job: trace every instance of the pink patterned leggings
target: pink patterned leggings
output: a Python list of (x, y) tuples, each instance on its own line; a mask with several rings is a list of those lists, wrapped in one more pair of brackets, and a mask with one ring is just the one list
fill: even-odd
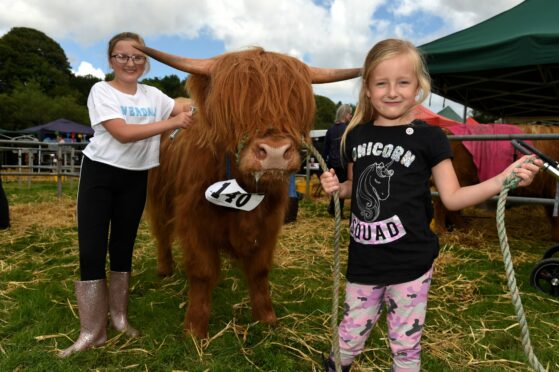
[(420, 342), (426, 313), (428, 293), (430, 287), (432, 268), (414, 281), (394, 285), (380, 286), (347, 283), (344, 315), (339, 327), (339, 337), (341, 360), (342, 365), (348, 365), (363, 351), (365, 343), (372, 329), (379, 317), (384, 303), (387, 311), (388, 336), (393, 358), (392, 372), (407, 371), (420, 371), (420, 355), (421, 349)]

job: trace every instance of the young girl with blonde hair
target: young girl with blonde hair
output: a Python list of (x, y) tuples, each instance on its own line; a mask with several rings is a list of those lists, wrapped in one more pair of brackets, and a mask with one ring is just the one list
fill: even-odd
[[(439, 251), (438, 237), (429, 229), (432, 212), (429, 181), (432, 177), (444, 205), (450, 210), (457, 210), (478, 204), (498, 193), (506, 177), (513, 172), (521, 179), (519, 186), (529, 185), (542, 163), (524, 156), (498, 175), (477, 185), (460, 187), (451, 160), (452, 155), (448, 141), (442, 130), (414, 119), (414, 108), (430, 94), (430, 79), (421, 54), (410, 42), (396, 39), (388, 39), (378, 43), (369, 51), (364, 64), (361, 90), (355, 114), (342, 138), (342, 152), (347, 161), (348, 180), (340, 183), (333, 169), (321, 175), (321, 185), (328, 194), (338, 191), (340, 198), (351, 198), (350, 236), (344, 316), (339, 327), (339, 344), (343, 371), (348, 371), (355, 357), (363, 351), (366, 340), (379, 317), (384, 303), (388, 326), (388, 339), (393, 357), (392, 371), (420, 371), (420, 344), (427, 307), (427, 301), (434, 261)], [(334, 371), (332, 356), (324, 362), (327, 371)]]

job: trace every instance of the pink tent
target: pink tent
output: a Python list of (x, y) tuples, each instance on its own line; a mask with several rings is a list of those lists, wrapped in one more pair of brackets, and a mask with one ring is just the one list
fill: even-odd
[(438, 126), (444, 128), (448, 127), (463, 124), (456, 121), (447, 118), (441, 115), (439, 115), (431, 111), (427, 108), (422, 105), (418, 105), (415, 110), (415, 119), (418, 119), (424, 121), (430, 125)]
[[(514, 159), (515, 150), (509, 141), (463, 141), (462, 143), (470, 153), (477, 168), (480, 181), (483, 181), (494, 176), (506, 168)], [(488, 124), (482, 125), (472, 118), (468, 118), (465, 124), (457, 122), (435, 113), (420, 104), (416, 109), (415, 118), (425, 121), (430, 125), (438, 126), (446, 129), (454, 135), (484, 135), (507, 134), (522, 134), (521, 129), (514, 125), (506, 124)]]
[(466, 124), (468, 125), (472, 125), (481, 124), (478, 121), (471, 117), (468, 117), (466, 120)]

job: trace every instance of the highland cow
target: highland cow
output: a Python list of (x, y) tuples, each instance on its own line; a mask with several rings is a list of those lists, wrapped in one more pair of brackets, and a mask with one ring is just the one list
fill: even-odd
[(195, 124), (172, 139), (167, 135), (162, 136), (160, 166), (150, 172), (148, 191), (148, 217), (157, 242), (157, 270), (160, 275), (171, 275), (173, 262), (170, 244), (177, 238), (182, 250), (188, 285), (188, 307), (184, 321), (184, 330), (200, 338), (207, 337), (211, 306), (211, 294), (220, 277), (220, 252), (226, 252), (238, 262), (244, 273), (248, 286), (253, 319), (273, 325), (277, 320), (270, 296), (268, 277), (279, 232), (283, 223), (288, 197), (288, 179), (290, 174), (298, 170), (301, 164), (300, 151), (303, 141), (310, 142), (309, 135), (315, 113), (315, 104), (312, 83), (325, 83), (357, 77), (361, 69), (324, 69), (312, 68), (292, 57), (256, 48), (244, 51), (224, 54), (208, 60), (196, 60), (173, 56), (149, 48), (137, 47), (163, 63), (191, 73), (186, 86), (197, 109)]

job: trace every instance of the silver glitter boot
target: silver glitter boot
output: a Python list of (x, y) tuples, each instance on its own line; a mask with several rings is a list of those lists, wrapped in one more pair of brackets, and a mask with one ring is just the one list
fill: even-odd
[(76, 281), (75, 286), (80, 322), (80, 334), (78, 339), (73, 345), (59, 353), (59, 357), (63, 358), (75, 352), (84, 350), (91, 347), (100, 346), (106, 342), (107, 338), (106, 328), (107, 324), (108, 306), (108, 300), (106, 282), (105, 278), (100, 280), (82, 281)]
[(129, 294), (129, 288), (130, 272), (122, 272), (110, 271), (109, 296), (109, 306), (112, 326), (119, 332), (123, 332), (130, 337), (136, 337), (140, 335), (139, 331), (131, 326), (127, 318)]

